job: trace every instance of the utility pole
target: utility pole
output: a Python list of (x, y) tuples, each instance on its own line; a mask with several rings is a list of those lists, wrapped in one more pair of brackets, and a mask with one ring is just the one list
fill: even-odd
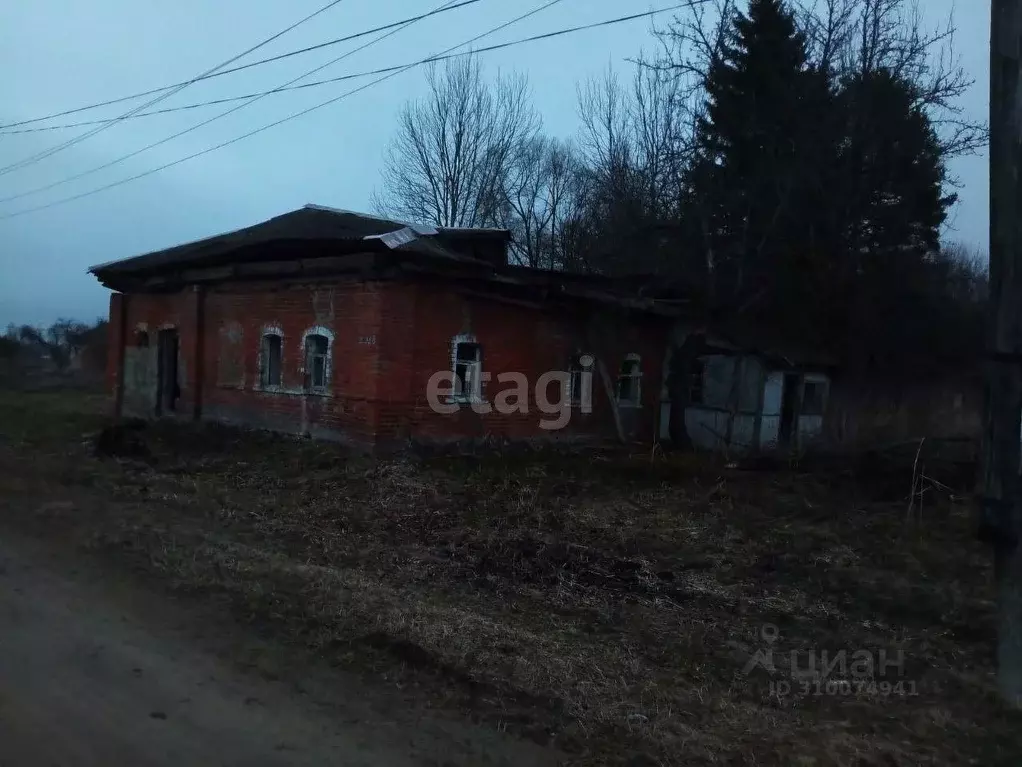
[(1006, 701), (1022, 707), (1022, 550), (1020, 546), (1020, 442), (1022, 438), (1022, 297), (1022, 92), (1022, 0), (992, 0), (990, 56), (990, 208), (989, 275), (990, 281), (983, 460), (983, 484), (981, 536), (993, 544), (998, 602), (998, 686)]

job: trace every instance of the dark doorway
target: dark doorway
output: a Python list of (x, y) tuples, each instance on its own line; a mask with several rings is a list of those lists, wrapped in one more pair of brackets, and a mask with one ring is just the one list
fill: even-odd
[(158, 366), (156, 413), (175, 412), (180, 391), (178, 380), (178, 356), (179, 342), (177, 330), (171, 329), (158, 331)]
[(779, 444), (783, 446), (792, 445), (798, 411), (800, 376), (796, 374), (785, 374), (784, 379), (781, 409), (781, 417), (779, 431)]

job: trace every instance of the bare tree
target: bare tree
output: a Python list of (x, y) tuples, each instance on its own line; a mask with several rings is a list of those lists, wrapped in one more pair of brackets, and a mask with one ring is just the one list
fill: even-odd
[(986, 145), (989, 136), (984, 121), (968, 118), (959, 102), (961, 97), (975, 82), (963, 68), (955, 51), (955, 25), (951, 14), (939, 25), (928, 31), (924, 26), (919, 2), (913, 0), (800, 0), (800, 15), (804, 31), (813, 44), (815, 61), (831, 66), (837, 75), (863, 78), (884, 69), (913, 87), (918, 107), (924, 110), (939, 135), (943, 157), (948, 158), (972, 153)]
[(616, 182), (617, 174), (630, 165), (633, 145), (630, 121), (628, 95), (615, 72), (608, 68), (602, 78), (590, 78), (578, 88), (578, 115), (581, 123), (580, 136), (580, 146), (589, 167), (603, 177), (604, 183), (609, 184)]
[(51, 345), (57, 346), (65, 350), (68, 356), (72, 358), (81, 352), (84, 347), (89, 332), (92, 328), (86, 323), (61, 317), (46, 330), (46, 335)]
[(687, 130), (692, 108), (679, 79), (660, 69), (638, 66), (633, 81), (629, 115), (633, 160), (646, 183), (645, 193), (651, 208), (659, 218), (676, 218), (679, 213), (684, 172), (693, 144), (691, 135)]
[[(918, 0), (791, 0), (808, 43), (814, 65), (837, 76), (865, 75), (884, 69), (913, 85), (919, 106), (924, 109), (940, 135), (942, 151), (947, 158), (974, 152), (987, 144), (988, 133), (984, 121), (967, 118), (959, 99), (974, 84), (955, 52), (955, 26), (951, 15), (935, 28), (926, 30)], [(679, 79), (678, 91), (697, 102), (702, 96), (701, 88), (710, 66), (719, 53), (727, 20), (743, 5), (737, 0), (689, 0), (687, 7), (673, 17), (669, 24), (654, 31), (662, 47), (659, 56), (639, 59), (640, 65), (671, 73)]]
[(656, 272), (672, 266), (672, 260), (663, 254), (664, 235), (680, 211), (686, 154), (691, 149), (690, 133), (686, 129), (689, 110), (676, 78), (670, 72), (639, 66), (630, 87), (625, 87), (612, 69), (580, 86), (578, 93), (578, 111), (581, 125), (579, 141), (586, 179), (579, 200), (584, 201), (583, 219), (572, 220), (577, 229), (584, 220), (583, 230), (588, 240), (586, 256), (592, 269), (609, 273), (626, 266), (630, 271)]
[(498, 77), (492, 85), (484, 81), (482, 69), (475, 57), (448, 60), (441, 68), (435, 65), (428, 70), (429, 95), (423, 100), (406, 105), (400, 114), (397, 131), (385, 159), (383, 196), (376, 198), (376, 208), (397, 217), (440, 226), (466, 227), (494, 225), (501, 221), (504, 202), (503, 192), (513, 161), (534, 138), (540, 125), (529, 99), (529, 87), (522, 76)]
[(572, 223), (589, 270), (606, 273), (616, 271), (622, 262), (629, 260), (625, 251), (639, 223), (639, 195), (636, 186), (642, 182), (633, 163), (634, 137), (632, 133), (630, 95), (615, 72), (608, 68), (601, 77), (589, 79), (578, 87), (579, 146), (585, 195), (583, 207), (577, 220)]
[[(30, 325), (24, 325), (16, 329), (16, 338), (23, 346), (34, 349), (40, 354), (49, 358), (59, 370), (64, 370), (84, 348), (90, 332), (95, 329), (84, 322), (61, 318), (44, 330)], [(8, 337), (12, 337), (12, 326), (8, 326)]]
[(960, 242), (952, 241), (942, 245), (939, 257), (946, 283), (944, 293), (951, 300), (968, 304), (983, 304), (987, 301), (989, 293), (989, 259), (979, 248)]
[(843, 55), (852, 43), (856, 13), (861, 0), (803, 0), (795, 8), (812, 58), (820, 68), (828, 73), (837, 73), (841, 68)]
[(660, 44), (660, 54), (654, 57), (641, 57), (637, 60), (640, 66), (654, 69), (671, 75), (678, 81), (678, 92), (698, 103), (702, 98), (702, 88), (712, 63), (719, 56), (728, 22), (738, 10), (737, 0), (690, 0), (685, 8), (673, 17), (666, 27), (656, 28), (654, 33)]
[(562, 243), (557, 234), (574, 209), (579, 177), (574, 149), (567, 143), (537, 135), (523, 146), (510, 165), (504, 192), (508, 216), (507, 225), (514, 235), (514, 250), (519, 262), (535, 268), (563, 269), (567, 260), (561, 248)]

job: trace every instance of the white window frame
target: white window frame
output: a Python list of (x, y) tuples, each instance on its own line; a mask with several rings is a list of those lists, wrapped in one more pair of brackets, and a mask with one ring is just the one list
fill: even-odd
[[(642, 401), (641, 385), (642, 379), (641, 357), (637, 354), (632, 353), (625, 356), (618, 374), (616, 385), (615, 396), (617, 402), (620, 407), (641, 407)], [(621, 399), (621, 382), (626, 379), (632, 380), (634, 388), (634, 398)], [(630, 364), (632, 372), (624, 373), (625, 364)]]
[[(464, 334), (453, 337), (451, 344), (451, 369), (453, 378), (450, 401), (457, 403), (477, 403), (482, 401), (482, 348), (474, 336)], [(459, 362), (459, 347), (470, 345), (475, 346), (476, 352), (474, 360), (469, 362)], [(469, 381), (469, 391), (458, 391), (459, 381), (457, 371), (459, 364), (464, 364), (466, 368), (466, 374)]]
[[(259, 364), (259, 385), (262, 390), (278, 390), (284, 387), (283, 361), (284, 357), (284, 335), (278, 327), (270, 326), (263, 328), (260, 337)], [(278, 339), (279, 360), (277, 364), (278, 382), (272, 383), (268, 380), (269, 366), (267, 338), (274, 337)]]
[[(302, 390), (308, 394), (325, 395), (329, 393), (332, 379), (332, 359), (334, 347), (334, 334), (327, 328), (320, 326), (316, 326), (305, 331), (302, 337), (301, 345), (302, 363)], [(312, 386), (312, 373), (309, 369), (309, 354), (308, 350), (309, 338), (319, 336), (325, 338), (327, 343), (324, 358), (324, 381), (322, 386)]]
[(566, 385), (565, 399), (572, 408), (581, 408), (587, 397), (591, 397), (591, 377), (586, 377), (585, 373), (591, 373), (592, 365), (588, 367), (583, 366), (581, 362), (582, 357), (594, 358), (594, 356), (585, 352), (578, 352), (570, 357), (568, 369), (568, 377)]

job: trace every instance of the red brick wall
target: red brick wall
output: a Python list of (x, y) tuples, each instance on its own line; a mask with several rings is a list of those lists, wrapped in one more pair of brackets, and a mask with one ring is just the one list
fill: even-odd
[[(305, 285), (264, 285), (224, 286), (206, 295), (206, 332), (204, 414), (208, 417), (360, 443), (371, 442), (375, 429), (375, 406), (377, 375), (377, 346), (368, 342), (377, 334), (379, 323), (379, 291), (376, 283), (339, 282), (331, 284)], [(304, 341), (307, 331), (320, 327), (332, 335), (329, 397), (304, 392)], [(259, 360), (263, 331), (271, 328), (282, 333), (282, 386), (280, 391), (261, 391), (259, 384)], [(237, 356), (242, 375), (239, 380), (223, 372), (229, 356)]]
[[(155, 406), (155, 388), (156, 354), (159, 331), (165, 329), (176, 329), (179, 333), (179, 377), (180, 395), (176, 412), (183, 414), (190, 412), (195, 383), (191, 376), (193, 356), (188, 353), (194, 343), (194, 328), (188, 316), (194, 298), (188, 293), (176, 294), (122, 295), (118, 302), (126, 302), (126, 318), (124, 330), (124, 355), (122, 359), (120, 345), (112, 343), (110, 355), (116, 364), (123, 363), (121, 375), (114, 371), (114, 379), (123, 378), (123, 410), (132, 415), (149, 415)], [(110, 322), (112, 327), (120, 323), (120, 314), (112, 301)], [(142, 333), (148, 338), (148, 345), (145, 349), (138, 344)]]
[[(539, 411), (534, 396), (535, 383), (546, 371), (566, 370), (573, 353), (595, 353), (605, 362), (613, 384), (622, 361), (629, 352), (641, 355), (643, 379), (641, 408), (622, 408), (622, 417), (628, 435), (636, 439), (652, 439), (658, 404), (666, 337), (664, 324), (643, 316), (617, 317), (612, 321), (613, 332), (587, 332), (588, 318), (567, 311), (545, 310), (464, 295), (455, 291), (425, 284), (407, 285), (389, 284), (385, 290), (381, 331), (380, 363), (382, 372), (379, 432), (380, 441), (401, 440), (411, 436), (428, 439), (480, 438), (490, 436), (518, 439), (529, 438), (615, 436), (611, 410), (600, 377), (593, 375), (593, 413), (585, 414), (575, 408), (565, 428), (555, 431), (540, 428), (541, 419), (551, 420), (553, 416)], [(450, 369), (453, 337), (462, 334), (472, 335), (482, 347), (482, 368), (492, 376), (484, 386), (484, 400), (492, 402), (495, 395), (510, 384), (497, 383), (499, 373), (520, 372), (528, 378), (530, 390), (527, 413), (478, 413), (465, 404), (455, 414), (438, 414), (429, 407), (426, 394), (428, 380), (435, 372)]]
[(106, 379), (107, 387), (117, 403), (119, 385), (118, 376), (118, 368), (124, 363), (120, 354), (123, 344), (121, 322), (121, 308), (124, 297), (121, 293), (111, 293), (109, 307), (109, 321), (107, 326), (108, 338), (108, 351), (106, 359)]
[[(153, 351), (160, 327), (176, 327), (180, 335), (179, 361), (181, 394), (177, 413), (191, 416), (201, 373), (201, 411), (204, 418), (367, 444), (395, 444), (412, 437), (430, 440), (487, 437), (527, 438), (614, 436), (613, 419), (600, 377), (593, 376), (593, 413), (586, 415), (575, 408), (565, 429), (554, 432), (540, 428), (540, 420), (555, 417), (538, 412), (532, 390), (538, 377), (550, 370), (566, 370), (572, 353), (595, 353), (604, 361), (613, 382), (626, 354), (642, 355), (642, 407), (621, 409), (629, 436), (648, 441), (654, 432), (666, 336), (665, 324), (643, 316), (617, 317), (594, 336), (578, 313), (545, 310), (464, 295), (446, 287), (423, 283), (347, 281), (313, 284), (224, 284), (201, 293), (191, 290), (172, 295), (129, 295), (126, 339), (130, 353), (136, 328), (143, 324), (150, 332)], [(427, 381), (435, 372), (450, 370), (453, 337), (471, 333), (482, 347), (483, 370), (493, 376), (483, 389), (488, 402), (504, 387), (495, 380), (503, 372), (523, 372), (530, 384), (528, 414), (479, 414), (466, 404), (453, 414), (434, 413), (427, 402)], [(314, 326), (332, 333), (329, 397), (303, 392), (304, 336)], [(263, 391), (258, 383), (262, 334), (268, 327), (283, 334), (282, 385), (279, 390)], [(117, 364), (119, 297), (111, 300), (111, 365)], [(197, 344), (199, 316), (204, 324), (202, 344)], [(108, 371), (112, 387), (117, 379), (115, 367)]]

